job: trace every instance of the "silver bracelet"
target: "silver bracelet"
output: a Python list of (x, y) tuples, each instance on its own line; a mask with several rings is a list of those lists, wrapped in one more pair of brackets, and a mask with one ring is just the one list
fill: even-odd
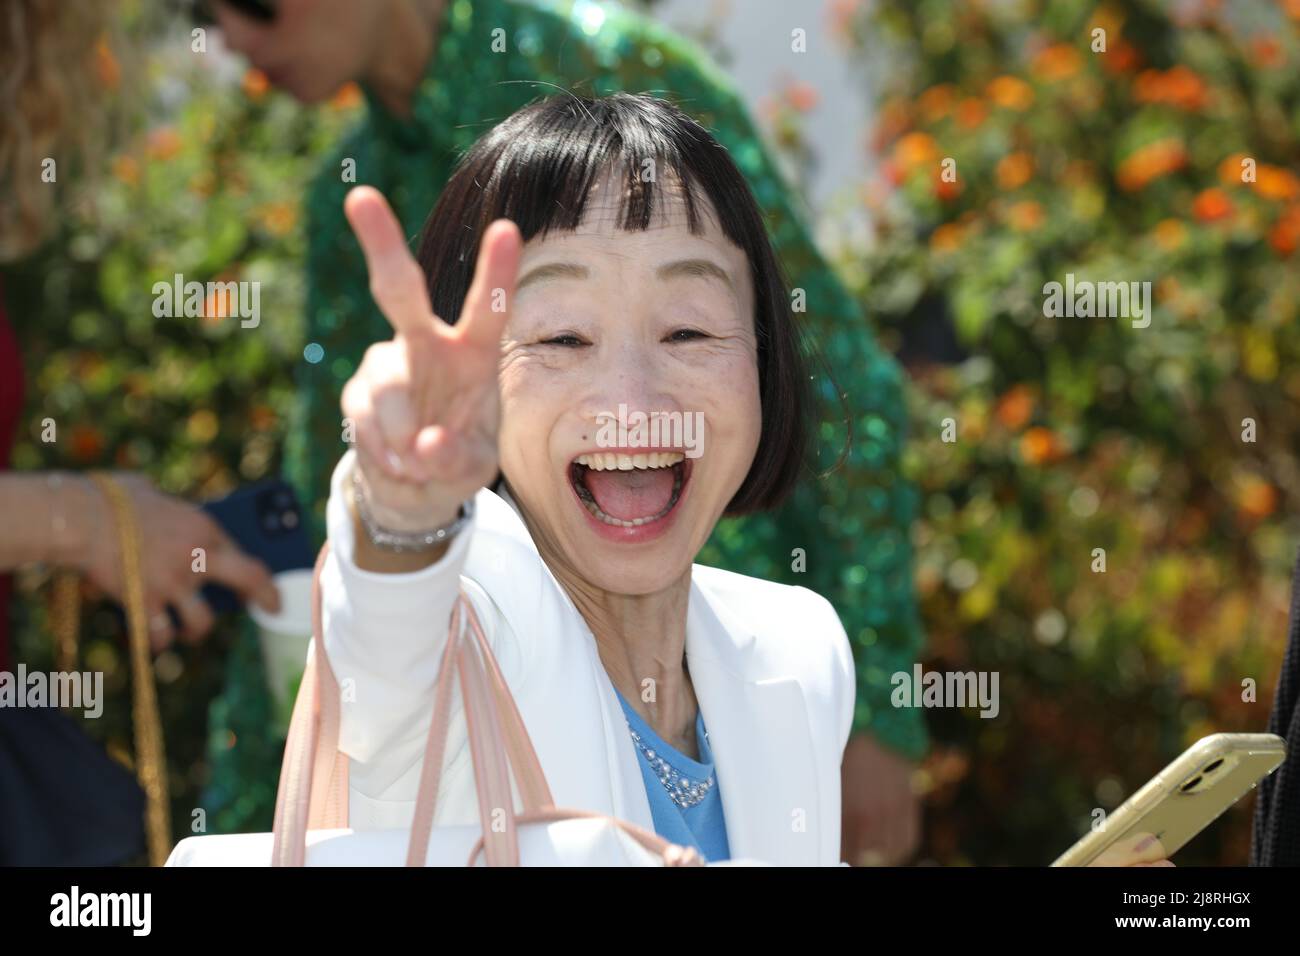
[(354, 466), (351, 476), (353, 500), (357, 514), (371, 544), (379, 549), (396, 553), (417, 552), (429, 550), (452, 539), (474, 516), (474, 502), (472, 498), (462, 504), (458, 516), (447, 525), (423, 531), (407, 532), (394, 531), (381, 526), (375, 518), (368, 501), (368, 492), (360, 469)]

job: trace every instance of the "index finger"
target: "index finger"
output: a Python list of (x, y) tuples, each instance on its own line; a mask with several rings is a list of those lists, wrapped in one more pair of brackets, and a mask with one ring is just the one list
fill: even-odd
[(522, 237), (518, 226), (509, 219), (497, 219), (489, 225), (482, 236), (473, 279), (456, 326), (459, 334), (474, 346), (497, 347), (508, 319), (515, 291), (522, 252)]
[(345, 214), (361, 246), (367, 265), (372, 296), (396, 333), (409, 336), (427, 334), (439, 321), (433, 315), (423, 271), (410, 253), (399, 222), (383, 195), (372, 187), (359, 185), (349, 192), (344, 203)]

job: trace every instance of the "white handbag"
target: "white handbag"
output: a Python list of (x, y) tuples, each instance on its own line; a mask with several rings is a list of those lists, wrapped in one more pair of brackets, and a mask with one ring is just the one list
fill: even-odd
[[(476, 865), (481, 859), (491, 866), (700, 866), (705, 862), (696, 850), (674, 844), (643, 828), (608, 815), (556, 807), (536, 753), (470, 600), (462, 590), (455, 603), (435, 691), (434, 705), (411, 830), (348, 830), (348, 757), (338, 751), (340, 719), (339, 686), (326, 655), (322, 631), (320, 576), (329, 544), (320, 551), (313, 580), (313, 648), (296, 698), (283, 760), (272, 833), (190, 837), (173, 849), (166, 866), (365, 866)], [(450, 720), (453, 678), (459, 680), (479, 807), (480, 825), (432, 827)], [(516, 810), (511, 787), (512, 770), (523, 810)]]

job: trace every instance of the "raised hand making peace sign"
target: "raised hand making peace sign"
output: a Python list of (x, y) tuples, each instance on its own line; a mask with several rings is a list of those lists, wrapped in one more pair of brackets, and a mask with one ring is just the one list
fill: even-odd
[(425, 275), (407, 247), (400, 224), (380, 192), (363, 185), (349, 192), (344, 211), (364, 251), (373, 298), (395, 332), (393, 340), (370, 346), (357, 372), (344, 387), (341, 402), (343, 414), (354, 426), (355, 445), (370, 500), (392, 531), (423, 530), (453, 521), (461, 504), (494, 479), (498, 469), (497, 439), (500, 420), (498, 377), (501, 338), (513, 299), (523, 242), (517, 226), (506, 219), (493, 222), (482, 236), (473, 280), (456, 326), (450, 325), (432, 312)]

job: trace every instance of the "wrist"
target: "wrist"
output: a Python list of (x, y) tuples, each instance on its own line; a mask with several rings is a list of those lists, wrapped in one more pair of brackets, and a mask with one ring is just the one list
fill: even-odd
[(55, 471), (44, 475), (48, 508), (48, 535), (44, 558), (46, 562), (57, 566), (83, 570), (89, 556), (91, 543), (98, 532), (98, 493), (86, 478), (72, 473)]
[(450, 506), (414, 488), (400, 488), (398, 493), (407, 493), (411, 508), (393, 508), (378, 500), (363, 470), (356, 466), (345, 480), (345, 492), (369, 543), (382, 550), (400, 552), (421, 552), (447, 544), (469, 523), (473, 513), (473, 498)]
[(365, 510), (373, 523), (389, 531), (401, 533), (414, 533), (452, 524), (461, 514), (466, 501), (411, 486), (400, 485), (394, 490), (388, 480), (381, 476), (373, 481), (357, 458), (344, 480), (344, 489), (350, 503), (355, 505), (358, 494), (363, 500)]

